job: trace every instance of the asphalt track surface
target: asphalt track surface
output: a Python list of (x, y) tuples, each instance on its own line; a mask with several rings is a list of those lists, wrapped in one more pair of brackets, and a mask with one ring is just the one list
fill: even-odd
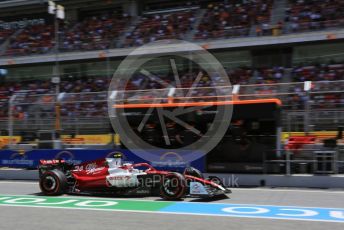
[[(116, 229), (148, 229), (152, 230), (173, 229), (207, 229), (211, 230), (216, 229), (232, 229), (238, 230), (242, 229), (263, 230), (277, 229), (282, 230), (295, 230), (299, 229), (306, 230), (328, 229), (335, 230), (344, 230), (344, 223), (334, 222), (323, 222), (286, 219), (273, 219), (249, 218), (225, 216), (192, 215), (178, 214), (154, 213), (130, 212), (118, 211), (114, 212), (85, 210), (26, 207), (0, 206), (0, 229), (23, 229), (27, 230), (46, 229), (52, 230), (59, 229), (87, 230)], [(230, 196), (230, 199), (207, 202), (210, 203), (247, 204), (254, 205), (268, 205), (329, 208), (344, 208), (344, 190), (327, 190), (285, 189), (261, 188), (236, 188)], [(39, 188), (37, 182), (19, 181), (0, 181), (0, 195), (37, 195)], [(157, 197), (136, 198), (128, 199), (130, 200), (134, 199), (147, 200), (161, 200)], [(186, 202), (192, 203), (193, 199), (185, 199)]]

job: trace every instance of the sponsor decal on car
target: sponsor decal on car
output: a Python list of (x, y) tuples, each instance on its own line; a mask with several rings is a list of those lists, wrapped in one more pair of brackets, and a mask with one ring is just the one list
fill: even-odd
[(87, 174), (95, 174), (99, 173), (105, 168), (104, 166), (100, 167), (98, 167), (96, 163), (89, 163), (91, 164), (87, 164), (85, 168)]
[(193, 195), (193, 194), (196, 195), (207, 195), (208, 193), (203, 185), (199, 182), (190, 182), (190, 194)]
[(109, 176), (108, 179), (111, 180), (128, 180), (132, 177), (130, 176)]

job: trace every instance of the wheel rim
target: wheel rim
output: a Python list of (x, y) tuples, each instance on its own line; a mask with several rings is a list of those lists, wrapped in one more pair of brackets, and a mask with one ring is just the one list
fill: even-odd
[(50, 191), (54, 190), (56, 187), (56, 179), (52, 176), (49, 176), (45, 177), (45, 178), (43, 182), (43, 186), (45, 190)]
[(177, 178), (169, 178), (165, 180), (164, 185), (163, 187), (168, 196), (173, 196), (177, 194), (178, 194), (178, 193), (180, 189), (179, 182), (178, 182), (174, 185), (173, 181), (175, 180), (172, 180)]

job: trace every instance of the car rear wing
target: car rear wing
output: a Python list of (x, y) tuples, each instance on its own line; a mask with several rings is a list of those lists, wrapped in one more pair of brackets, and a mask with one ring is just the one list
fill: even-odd
[(65, 160), (59, 160), (55, 159), (51, 160), (45, 160), (41, 159), (39, 162), (40, 165), (45, 165), (58, 164), (65, 163)]

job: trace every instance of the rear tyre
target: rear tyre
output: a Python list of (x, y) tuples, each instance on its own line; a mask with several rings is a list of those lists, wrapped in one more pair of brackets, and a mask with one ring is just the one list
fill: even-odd
[(67, 183), (67, 179), (65, 175), (62, 171), (55, 169), (53, 170), (44, 172), (40, 177), (39, 183), (41, 191), (46, 195), (54, 196), (64, 194), (67, 190), (68, 185)]
[(169, 173), (162, 178), (162, 181), (160, 189), (160, 194), (163, 199), (168, 200), (178, 200), (182, 199), (185, 195), (186, 191), (186, 181), (184, 177), (179, 173)]

